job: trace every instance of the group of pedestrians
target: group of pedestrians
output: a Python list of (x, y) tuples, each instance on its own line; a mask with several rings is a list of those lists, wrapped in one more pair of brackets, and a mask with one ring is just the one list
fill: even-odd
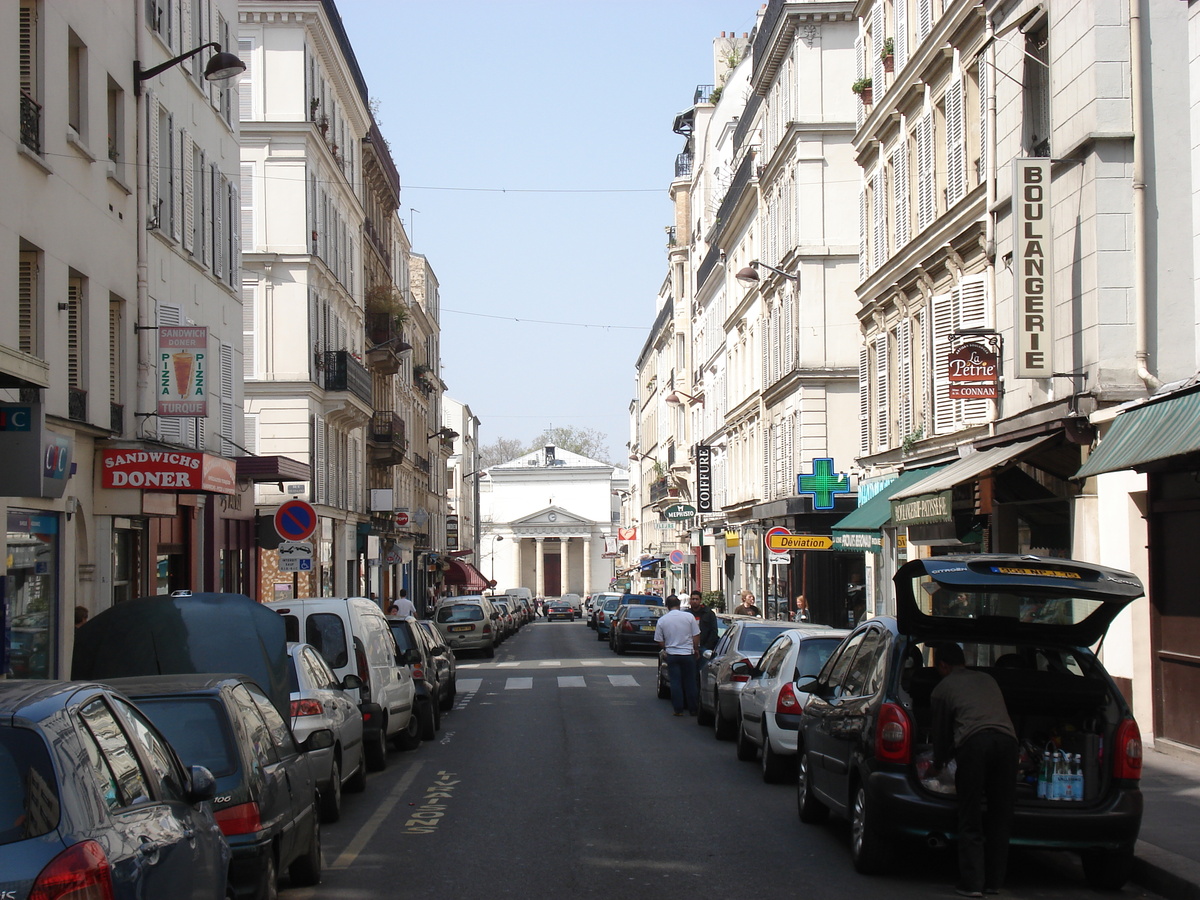
[(698, 668), (699, 656), (703, 651), (715, 648), (719, 638), (715, 612), (704, 602), (700, 591), (693, 591), (689, 598), (689, 611), (682, 611), (680, 598), (672, 593), (666, 599), (667, 613), (659, 618), (655, 631), (655, 641), (665, 650), (674, 716), (683, 716), (686, 712), (694, 717), (698, 711)]

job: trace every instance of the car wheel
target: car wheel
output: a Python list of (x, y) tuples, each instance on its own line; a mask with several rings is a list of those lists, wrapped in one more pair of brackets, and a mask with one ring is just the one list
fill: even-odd
[(736, 720), (731, 720), (723, 716), (720, 709), (718, 696), (714, 690), (713, 705), (713, 719), (714, 733), (717, 740), (729, 740), (734, 738), (737, 725)]
[[(419, 704), (413, 716), (417, 719), (417, 729), (419, 740), (430, 741), (436, 738), (437, 725), (435, 715), (433, 702), (428, 700)], [(401, 736), (397, 735), (397, 749), (406, 749), (401, 744)]]
[(705, 708), (703, 702), (699, 702), (696, 719), (699, 726), (709, 726), (713, 724), (713, 714)]
[(756, 760), (758, 751), (757, 747), (750, 739), (746, 733), (743, 720), (739, 714), (736, 724), (736, 755), (738, 760), (750, 762)]
[(439, 704), (441, 711), (446, 712), (450, 711), (453, 707), (456, 693), (455, 686), (453, 682), (448, 686), (439, 692), (440, 704)]
[(828, 808), (816, 798), (812, 788), (810, 762), (807, 753), (798, 752), (796, 761), (797, 767), (797, 810), (800, 821), (806, 824), (818, 824), (824, 822), (828, 817), (829, 812)]
[(484, 656), (489, 659), (495, 658), (495, 646), (494, 644), (487, 647), (484, 652)]
[(614, 649), (617, 655), (626, 655), (627, 649), (625, 645), (618, 639), (614, 643)]
[(1086, 881), (1091, 888), (1102, 891), (1119, 891), (1131, 877), (1134, 860), (1134, 847), (1126, 846), (1116, 850), (1100, 849), (1085, 850), (1081, 854), (1081, 861)]
[(886, 867), (888, 850), (875, 820), (877, 813), (870, 803), (864, 786), (859, 785), (856, 790), (851, 819), (851, 852), (854, 868), (861, 874), (876, 874)]
[(420, 744), (422, 727), (419, 715), (415, 712), (410, 716), (405, 729), (397, 733), (393, 740), (394, 745), (398, 750), (409, 751), (416, 749)]
[(344, 784), (344, 791), (352, 793), (360, 793), (366, 789), (366, 770), (367, 766), (366, 762), (365, 755), (360, 755), (359, 763), (357, 769)]
[(339, 758), (335, 755), (331, 765), (331, 770), (329, 784), (319, 792), (319, 808), (321, 821), (327, 823), (338, 822), (340, 814), (342, 794), (341, 773)]
[(789, 757), (782, 756), (772, 749), (769, 736), (764, 725), (761, 747), (761, 765), (763, 781), (767, 783), (780, 783), (787, 780), (791, 761)]
[(255, 895), (255, 900), (278, 900), (278, 874), (277, 865), (274, 854), (274, 848), (268, 848), (267, 856), (260, 873), (260, 880)]
[(366, 766), (369, 771), (380, 771), (386, 768), (387, 760), (386, 718), (376, 733), (370, 737), (364, 737), (364, 753)]
[(295, 859), (289, 866), (288, 873), (292, 886), (312, 886), (320, 883), (322, 872), (320, 820), (314, 805), (312, 820), (312, 828), (309, 845), (303, 854)]

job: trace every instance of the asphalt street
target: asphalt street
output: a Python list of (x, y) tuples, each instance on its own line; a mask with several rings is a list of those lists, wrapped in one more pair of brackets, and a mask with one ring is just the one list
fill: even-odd
[[(669, 703), (655, 696), (655, 655), (614, 656), (583, 623), (538, 621), (501, 646), (494, 660), (461, 657), (459, 661), (459, 697), (437, 740), (408, 753), (392, 752), (385, 772), (370, 774), (365, 794), (346, 797), (342, 820), (323, 829), (325, 880), (316, 888), (283, 891), (284, 900), (443, 897), (458, 900), (522, 897), (694, 900), (698, 897), (805, 898), (954, 898), (955, 868), (952, 852), (904, 846), (890, 876), (868, 878), (852, 871), (845, 822), (810, 827), (797, 821), (794, 786), (764, 784), (757, 765), (737, 761), (732, 743), (718, 741), (691, 717), (673, 718)], [(1014, 850), (1006, 896), (1050, 899), (1095, 897), (1070, 857)], [(1119, 897), (1156, 897), (1131, 885)]]

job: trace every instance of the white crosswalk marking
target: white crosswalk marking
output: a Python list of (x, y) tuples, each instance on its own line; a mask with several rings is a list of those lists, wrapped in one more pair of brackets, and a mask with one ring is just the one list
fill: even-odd
[(511, 661), (506, 662), (496, 663), (494, 667), (499, 669), (500, 668), (515, 668), (521, 665), (521, 662)]
[(637, 687), (639, 682), (631, 675), (607, 675), (608, 679), (611, 685), (615, 687)]
[(543, 660), (538, 663), (539, 667), (561, 667), (562, 663), (558, 660)]
[(586, 680), (584, 676), (560, 676), (556, 679), (560, 688), (586, 688)]
[(511, 677), (506, 680), (505, 690), (521, 690), (532, 689), (533, 685), (533, 677)]
[(457, 693), (472, 693), (478, 691), (482, 684), (483, 678), (477, 678), (461, 679), (456, 680)]

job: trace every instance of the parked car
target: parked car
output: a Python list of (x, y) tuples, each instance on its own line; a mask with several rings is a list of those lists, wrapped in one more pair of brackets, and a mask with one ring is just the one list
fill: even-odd
[(335, 738), (329, 748), (313, 751), (312, 763), (318, 774), (319, 810), (323, 822), (336, 822), (340, 818), (343, 789), (356, 793), (364, 790), (366, 782), (366, 762), (363, 750), (363, 722), (354, 693), (361, 687), (361, 680), (352, 672), (339, 680), (314, 647), (304, 643), (291, 642), (287, 645), (291, 667), (290, 725), (294, 739), (301, 744), (315, 731), (327, 727)]
[(797, 688), (797, 681), (811, 681), (849, 632), (820, 625), (812, 625), (783, 631), (768, 647), (757, 664), (738, 662), (732, 668), (733, 673), (750, 675), (739, 693), (736, 740), (738, 759), (751, 762), (761, 755), (763, 781), (782, 782), (791, 772), (795, 759), (798, 729), (807, 693)]
[(416, 620), (416, 624), (425, 635), (430, 651), (430, 655), (438, 684), (438, 694), (443, 712), (453, 708), (457, 692), (456, 680), (457, 662), (455, 654), (433, 624), (427, 620)]
[(574, 621), (576, 614), (575, 607), (568, 602), (557, 598), (547, 601), (544, 605), (545, 614), (547, 621), (552, 621), (556, 619), (565, 619), (569, 621)]
[(465, 650), (479, 650), (488, 658), (494, 658), (496, 644), (496, 613), (488, 599), (477, 595), (467, 595), (453, 598), (440, 604), (434, 614), (435, 626), (449, 647), (458, 652)]
[(713, 724), (717, 739), (732, 739), (736, 733), (738, 694), (749, 678), (748, 671), (733, 672), (735, 663), (744, 662), (756, 665), (766, 648), (782, 631), (800, 626), (796, 624), (768, 621), (755, 617), (735, 616), (731, 626), (718, 642), (714, 650), (701, 653), (698, 722), (702, 725)]
[(598, 616), (600, 611), (609, 600), (619, 600), (622, 594), (614, 592), (602, 592), (590, 595), (587, 602), (587, 623), (589, 628), (596, 629)]
[(657, 645), (654, 636), (658, 620), (667, 611), (665, 606), (636, 604), (625, 604), (620, 607), (609, 629), (610, 648), (619, 655), (623, 655), (632, 649), (644, 649), (657, 650)]
[(582, 618), (583, 614), (582, 608), (583, 604), (582, 597), (576, 593), (564, 593), (559, 599), (563, 602), (570, 604), (575, 613), (575, 618)]
[(421, 740), (434, 740), (441, 725), (441, 713), (443, 705), (440, 695), (440, 688), (428, 641), (414, 617), (390, 617), (388, 621), (402, 661), (407, 665), (416, 688), (416, 709), (421, 731)]
[(322, 869), (318, 785), (319, 775), (313, 753), (331, 747), (334, 739), (330, 729), (319, 729), (299, 743), (262, 688), (244, 675), (196, 674), (113, 679), (112, 685), (130, 697), (177, 749), (181, 757), (208, 768), (217, 781), (212, 811), (230, 846), (229, 888), (234, 898), (274, 899), (279, 873), (286, 870), (293, 885), (304, 886), (320, 883)]
[(621, 595), (607, 595), (604, 599), (602, 604), (596, 611), (594, 624), (597, 634), (597, 640), (606, 641), (608, 637), (610, 625), (621, 603)]
[(496, 621), (498, 629), (500, 643), (515, 634), (517, 630), (515, 618), (510, 608), (510, 601), (498, 597), (492, 604), (498, 615)]
[(413, 750), (420, 744), (420, 723), (415, 713), (416, 689), (409, 669), (399, 661), (395, 641), (382, 610), (370, 599), (359, 597), (319, 597), (267, 602), (261, 605), (282, 617), (287, 640), (310, 643), (321, 655), (338, 678), (353, 673), (363, 682), (357, 699), (364, 724), (364, 747), (368, 770), (377, 771), (387, 766), (387, 744), (389, 739), (398, 750)]
[[(0, 897), (61, 897), (65, 885), (71, 888), (70, 896), (132, 900), (144, 897), (173, 897), (191, 900), (221, 900), (226, 896), (230, 850), (214, 818), (210, 802), (216, 794), (216, 780), (204, 766), (186, 767), (160, 730), (120, 694), (104, 686), (92, 683), (0, 680), (0, 782), (5, 786), (0, 799), (0, 885)], [(146, 844), (154, 844), (156, 865), (147, 865)]]
[[(931, 664), (930, 645), (951, 640), (962, 646), (969, 666), (991, 674), (1001, 689), (1021, 745), (1011, 843), (1080, 852), (1086, 879), (1096, 888), (1119, 889), (1129, 877), (1142, 814), (1140, 732), (1124, 697), (1090, 648), (1101, 641), (1115, 615), (1144, 592), (1137, 576), (1086, 562), (1025, 556), (971, 555), (911, 560), (896, 573), (896, 617), (876, 617), (857, 627), (805, 689), (811, 694), (801, 721), (797, 767), (798, 810), (802, 822), (820, 822), (830, 811), (851, 820), (851, 856), (859, 872), (883, 871), (895, 838), (906, 836), (938, 841), (955, 837), (957, 818), (952, 782), (923, 778), (931, 755), (931, 693), (939, 678)], [(1079, 801), (1038, 796), (1038, 778), (1043, 747), (1078, 754), (1084, 768)]]

